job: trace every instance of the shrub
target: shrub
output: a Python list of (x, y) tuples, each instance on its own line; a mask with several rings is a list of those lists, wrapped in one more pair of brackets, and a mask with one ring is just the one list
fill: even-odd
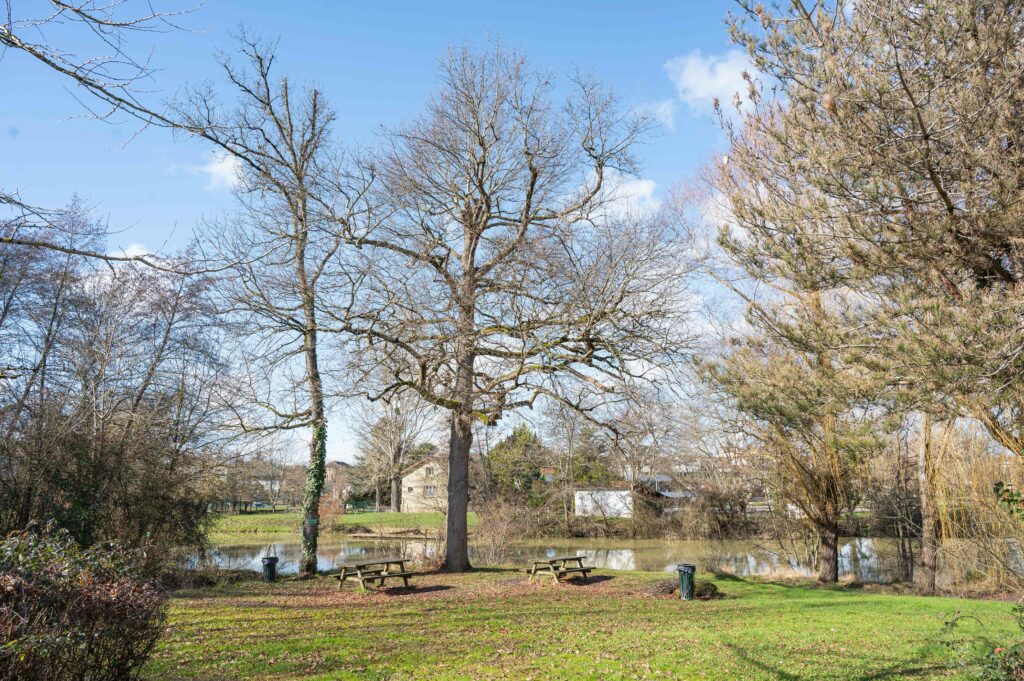
[(709, 600), (721, 597), (721, 595), (716, 585), (708, 581), (698, 580), (695, 582), (694, 597), (701, 600)]
[[(961, 666), (969, 670), (972, 676), (980, 681), (1024, 681), (1024, 641), (1020, 640), (1012, 641), (996, 646), (986, 638), (971, 638), (958, 635), (957, 630), (962, 619), (968, 619), (957, 611), (944, 625), (940, 639), (941, 643), (958, 654)], [(1018, 605), (1013, 608), (1013, 615), (1020, 633), (1024, 635), (1024, 606)]]
[(65, 530), (37, 533), (27, 532), (12, 536), (0, 544), (0, 679), (58, 680), (63, 679), (102, 679), (119, 680), (136, 678), (162, 632), (166, 595), (158, 586), (142, 577), (143, 553), (110, 546), (81, 549)]
[(474, 531), (474, 560), (481, 565), (500, 565), (505, 563), (509, 556), (509, 550), (514, 542), (528, 534), (528, 511), (499, 500), (494, 500), (477, 508), (478, 523)]

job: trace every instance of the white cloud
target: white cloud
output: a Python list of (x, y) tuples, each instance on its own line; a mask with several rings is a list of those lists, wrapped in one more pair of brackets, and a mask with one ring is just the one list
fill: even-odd
[(717, 234), (720, 230), (725, 229), (731, 232), (735, 225), (736, 220), (727, 199), (723, 193), (716, 191), (702, 201), (699, 207), (700, 215), (704, 223), (713, 234)]
[(606, 205), (610, 214), (621, 216), (634, 213), (645, 213), (657, 210), (661, 204), (661, 199), (656, 196), (657, 183), (649, 179), (628, 177), (615, 172), (606, 175), (603, 192), (604, 198), (608, 201)]
[(711, 109), (716, 98), (724, 107), (730, 105), (738, 92), (742, 98), (747, 89), (747, 85), (743, 77), (744, 72), (753, 74), (753, 70), (747, 56), (741, 51), (735, 48), (722, 55), (705, 55), (698, 49), (686, 55), (674, 58), (665, 63), (664, 70), (675, 85), (679, 99), (695, 111), (703, 113)]
[(143, 256), (152, 255), (152, 252), (145, 245), (138, 243), (133, 243), (128, 246), (117, 250), (112, 254), (120, 257), (133, 258)]
[(215, 191), (225, 189), (232, 189), (239, 185), (242, 179), (241, 166), (238, 160), (234, 157), (222, 152), (215, 152), (210, 154), (210, 158), (205, 164), (192, 168), (197, 172), (207, 176), (207, 181), (205, 187), (208, 191)]
[(666, 129), (670, 132), (675, 132), (675, 116), (678, 107), (676, 101), (672, 99), (666, 99), (659, 102), (648, 104), (644, 109), (648, 112)]

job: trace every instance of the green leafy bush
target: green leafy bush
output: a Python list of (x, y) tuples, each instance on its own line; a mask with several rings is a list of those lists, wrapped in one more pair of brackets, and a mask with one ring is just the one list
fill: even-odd
[[(956, 632), (961, 620), (966, 618), (957, 611), (944, 625), (941, 642), (959, 655), (961, 666), (969, 670), (974, 678), (980, 681), (1024, 681), (1024, 639), (995, 646), (987, 639), (971, 639), (958, 636)], [(1013, 608), (1013, 616), (1023, 637), (1024, 635), (1024, 606), (1018, 605)]]
[(0, 680), (29, 679), (44, 681), (63, 679), (135, 679), (162, 632), (166, 593), (142, 574), (142, 553), (111, 546), (81, 549), (65, 530), (38, 533), (26, 532), (12, 536), (0, 544)]
[(985, 681), (1019, 681), (1024, 680), (1024, 643), (1018, 643), (1008, 647), (997, 647), (988, 655), (979, 662), (980, 669), (979, 678)]

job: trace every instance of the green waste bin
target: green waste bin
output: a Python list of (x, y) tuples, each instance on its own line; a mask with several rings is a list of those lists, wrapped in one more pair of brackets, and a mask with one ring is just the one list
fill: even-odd
[(279, 559), (277, 556), (267, 556), (267, 557), (262, 558), (263, 580), (267, 582), (274, 582), (276, 579), (277, 564)]
[(682, 600), (692, 600), (694, 596), (694, 590), (696, 566), (692, 564), (677, 564), (675, 568), (679, 576), (680, 590), (680, 596)]

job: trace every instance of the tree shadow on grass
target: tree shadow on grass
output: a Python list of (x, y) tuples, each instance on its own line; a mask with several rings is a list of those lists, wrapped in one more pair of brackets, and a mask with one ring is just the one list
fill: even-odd
[[(501, 567), (489, 566), (487, 567), (473, 567), (470, 573), (481, 574), (497, 574), (510, 573), (515, 574), (520, 572), (520, 569), (513, 567)], [(439, 571), (439, 573), (443, 573), (443, 571)]]
[(414, 586), (413, 590), (408, 590), (403, 587), (388, 587), (387, 589), (377, 592), (389, 595), (402, 595), (419, 594), (439, 592), (453, 590), (455, 587), (448, 585), (430, 585), (428, 586)]
[[(886, 664), (876, 671), (863, 673), (858, 675), (845, 675), (841, 678), (851, 681), (882, 681), (910, 677), (932, 678), (934, 674), (947, 671), (945, 667), (926, 662), (920, 653), (910, 659)], [(770, 673), (776, 678), (786, 681), (801, 681), (812, 677), (795, 674), (787, 671), (782, 667), (757, 658), (742, 647), (734, 643), (722, 642), (739, 659), (764, 672)], [(855, 661), (859, 663), (870, 662), (867, 656), (845, 655), (834, 659), (836, 669), (841, 670), (851, 662)]]
[(615, 577), (611, 575), (593, 575), (585, 579), (577, 578), (567, 579), (561, 582), (561, 584), (582, 587), (598, 584), (610, 581), (615, 579)]
[(737, 582), (742, 583), (746, 583), (750, 581), (733, 573), (710, 571), (710, 573), (716, 580), (721, 581)]

